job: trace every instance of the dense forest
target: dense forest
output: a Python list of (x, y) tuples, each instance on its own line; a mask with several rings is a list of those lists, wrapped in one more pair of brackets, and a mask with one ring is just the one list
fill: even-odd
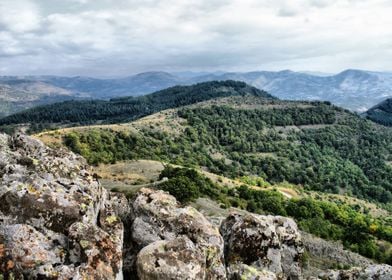
[(187, 108), (180, 109), (177, 114), (188, 122), (180, 136), (171, 135), (158, 128), (144, 127), (137, 133), (99, 129), (91, 129), (79, 132), (75, 131), (64, 135), (64, 143), (74, 151), (83, 155), (91, 164), (108, 163), (126, 159), (152, 159), (165, 161), (186, 166), (199, 166), (208, 168), (212, 172), (234, 178), (246, 175), (256, 175), (271, 183), (277, 183), (285, 181), (302, 186), (306, 189), (334, 193), (346, 193), (362, 198), (385, 203), (392, 202), (392, 133), (390, 129), (381, 129), (369, 122), (327, 103), (318, 102), (308, 107), (284, 107), (265, 109), (240, 109), (227, 106), (218, 106)]
[(109, 101), (98, 100), (68, 101), (37, 107), (0, 119), (0, 126), (6, 127), (10, 125), (29, 123), (31, 124), (31, 132), (37, 132), (46, 128), (50, 128), (54, 124), (71, 125), (81, 125), (94, 124), (99, 122), (104, 123), (118, 123), (131, 121), (136, 119), (165, 109), (178, 107), (193, 104), (202, 101), (213, 99), (213, 98), (248, 94), (269, 99), (275, 99), (265, 92), (250, 86), (242, 82), (230, 81), (212, 81), (189, 86), (176, 86), (147, 95), (138, 97), (129, 97), (113, 99)]
[(392, 98), (389, 98), (372, 108), (368, 110), (365, 114), (366, 117), (371, 120), (380, 124), (388, 126), (392, 126)]
[(170, 179), (159, 187), (175, 196), (178, 200), (184, 203), (206, 196), (220, 202), (222, 207), (234, 206), (256, 213), (290, 216), (295, 219), (302, 230), (328, 240), (341, 240), (346, 248), (365, 256), (384, 263), (392, 264), (392, 253), (387, 245), (375, 241), (382, 240), (392, 243), (392, 225), (382, 219), (374, 218), (366, 213), (362, 213), (354, 206), (333, 201), (319, 201), (311, 198), (285, 199), (282, 194), (275, 190), (253, 189), (245, 185), (238, 188), (229, 188), (215, 184), (209, 179), (192, 169), (167, 167), (161, 172), (161, 178), (166, 177)]

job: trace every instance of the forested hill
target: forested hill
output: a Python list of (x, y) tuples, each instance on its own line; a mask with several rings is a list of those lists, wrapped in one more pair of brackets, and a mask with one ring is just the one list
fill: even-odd
[[(232, 178), (244, 176), (259, 176), (271, 183), (286, 181), (312, 190), (339, 193), (345, 193), (388, 204), (392, 202), (392, 130), (375, 124), (352, 113), (324, 102), (298, 102), (266, 99), (247, 95), (221, 98), (158, 113), (127, 124), (117, 125), (103, 125), (96, 128), (82, 127), (42, 134), (46, 137), (55, 136), (52, 140), (65, 144), (74, 151), (85, 157), (90, 164), (111, 163), (119, 160), (150, 159), (188, 166), (199, 166), (217, 174)], [(57, 137), (59, 132), (63, 137)]]
[(392, 126), (392, 98), (389, 98), (377, 105), (370, 109), (366, 112), (366, 117), (371, 120), (375, 122), (379, 123), (383, 125)]
[(0, 120), (0, 125), (5, 125), (27, 123), (39, 124), (58, 123), (93, 124), (102, 121), (106, 123), (116, 123), (129, 121), (169, 108), (174, 108), (220, 97), (237, 96), (249, 95), (271, 99), (275, 98), (265, 92), (250, 86), (243, 82), (229, 81), (213, 81), (196, 84), (191, 86), (176, 86), (147, 95), (139, 97), (129, 97), (113, 99), (109, 101), (96, 100), (84, 101), (69, 101), (33, 108), (4, 118)]

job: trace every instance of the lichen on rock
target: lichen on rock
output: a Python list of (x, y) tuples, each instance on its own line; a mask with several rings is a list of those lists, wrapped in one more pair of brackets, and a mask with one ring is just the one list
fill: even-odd
[(228, 267), (244, 264), (253, 267), (270, 271), (276, 274), (279, 279), (291, 279), (293, 280), (302, 278), (301, 267), (299, 261), (303, 252), (303, 248), (300, 235), (296, 224), (292, 219), (278, 216), (262, 216), (250, 213), (245, 215), (237, 214), (231, 214), (221, 223), (221, 233), (225, 242), (225, 259)]
[[(200, 279), (226, 279), (226, 274), (223, 256), (223, 240), (217, 227), (213, 226), (202, 214), (192, 207), (180, 207), (174, 197), (162, 191), (156, 191), (149, 189), (142, 189), (131, 203), (132, 223), (129, 233), (131, 243), (133, 247), (128, 253), (129, 264), (126, 268), (130, 274), (134, 273), (136, 260), (141, 256), (138, 254), (143, 248), (158, 241), (172, 241), (181, 238), (185, 238), (191, 242), (203, 261), (202, 267), (204, 271), (205, 277)], [(173, 279), (169, 277), (165, 278), (163, 275), (161, 279)], [(140, 270), (140, 264), (136, 267)]]
[(0, 273), (4, 278), (27, 279), (85, 279), (114, 279), (122, 268), (122, 243), (123, 229), (122, 222), (116, 216), (110, 194), (93, 178), (91, 170), (83, 158), (63, 149), (50, 149), (36, 139), (23, 135), (8, 136), (0, 133)]

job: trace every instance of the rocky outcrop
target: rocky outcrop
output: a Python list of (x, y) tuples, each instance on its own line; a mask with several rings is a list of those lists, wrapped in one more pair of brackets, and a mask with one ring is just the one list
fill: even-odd
[[(250, 213), (245, 215), (231, 214), (225, 219), (221, 225), (221, 232), (225, 242), (225, 258), (229, 271), (238, 271), (231, 266), (236, 266), (243, 264), (259, 269), (266, 270), (275, 273), (279, 279), (301, 279), (301, 267), (300, 260), (303, 252), (303, 248), (300, 235), (296, 224), (292, 219), (278, 216), (262, 216)], [(231, 276), (229, 272), (229, 279), (236, 279)]]
[(206, 266), (205, 256), (202, 250), (195, 245), (187, 236), (182, 236), (169, 241), (168, 240), (156, 241), (145, 247), (139, 252), (137, 259), (137, 269), (140, 280), (159, 279), (190, 279), (188, 280), (206, 279)]
[(294, 221), (288, 218), (250, 214), (231, 214), (221, 224), (220, 231), (199, 212), (191, 207), (180, 207), (174, 197), (164, 192), (143, 188), (131, 203), (131, 216), (132, 224), (127, 231), (133, 248), (128, 248), (128, 260), (126, 269), (130, 275), (137, 273), (140, 279), (270, 279), (301, 279), (301, 272), (300, 261), (303, 249), (299, 232)]
[[(142, 189), (131, 203), (131, 227), (126, 232), (128, 241), (126, 269), (128, 275), (134, 274), (136, 269), (140, 279), (157, 279), (155, 278), (145, 278), (145, 275), (159, 275), (159, 279), (226, 279), (226, 273), (223, 255), (224, 246), (223, 239), (217, 227), (213, 226), (202, 214), (192, 207), (181, 208), (174, 197), (162, 191), (156, 191), (149, 189)], [(178, 253), (181, 248), (182, 252)]]
[(342, 243), (334, 241), (328, 241), (314, 236), (305, 232), (301, 232), (302, 241), (309, 256), (305, 264), (304, 263), (303, 273), (305, 277), (317, 275), (322, 272), (332, 267), (367, 267), (373, 265), (375, 262), (358, 254), (344, 249), (344, 247)]
[[(110, 193), (103, 189), (93, 177), (84, 159), (68, 151), (50, 149), (35, 139), (22, 135), (12, 136), (0, 135), (0, 274), (3, 278), (26, 279), (114, 279), (121, 273), (122, 263), (123, 226), (113, 207), (113, 201), (120, 202), (117, 195), (112, 198)], [(117, 204), (117, 210), (122, 206)]]

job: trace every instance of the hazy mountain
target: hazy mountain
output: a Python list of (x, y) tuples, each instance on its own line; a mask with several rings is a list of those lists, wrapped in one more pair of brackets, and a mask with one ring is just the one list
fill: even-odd
[(40, 104), (52, 103), (56, 99), (83, 98), (108, 99), (113, 97), (136, 96), (150, 93), (176, 85), (188, 85), (200, 82), (219, 80), (239, 80), (264, 90), (282, 99), (297, 100), (326, 100), (348, 109), (356, 111), (365, 111), (388, 97), (392, 96), (392, 73), (373, 72), (357, 70), (347, 70), (336, 75), (320, 75), (320, 73), (308, 73), (285, 70), (278, 72), (261, 71), (240, 73), (236, 72), (225, 73), (221, 72), (208, 73), (204, 72), (180, 72), (171, 74), (164, 72), (148, 72), (122, 78), (103, 79), (84, 77), (31, 76), (23, 77), (0, 77), (0, 99), (1, 103), (0, 114), (5, 115)]
[(38, 81), (19, 77), (0, 77), (0, 116), (6, 115), (32, 107), (40, 105), (62, 101), (82, 97), (82, 95), (66, 89), (58, 87), (53, 84), (42, 81)]
[(83, 93), (89, 97), (100, 98), (107, 98), (127, 96), (134, 96), (146, 94), (175, 85), (184, 83), (183, 79), (169, 73), (163, 72), (145, 72), (132, 76), (123, 78), (101, 79), (86, 77), (62, 77), (50, 76), (35, 78), (65, 89), (77, 93)]
[(354, 111), (364, 111), (368, 109), (386, 98), (392, 95), (392, 74), (388, 73), (371, 72), (358, 70), (346, 70), (336, 75), (328, 76), (318, 76), (285, 70), (278, 72), (268, 72), (226, 73), (222, 75), (210, 75), (199, 77), (199, 80), (225, 80), (230, 79), (243, 81), (256, 87), (263, 89), (272, 94), (282, 99), (297, 100), (325, 100), (330, 101), (335, 104)]

